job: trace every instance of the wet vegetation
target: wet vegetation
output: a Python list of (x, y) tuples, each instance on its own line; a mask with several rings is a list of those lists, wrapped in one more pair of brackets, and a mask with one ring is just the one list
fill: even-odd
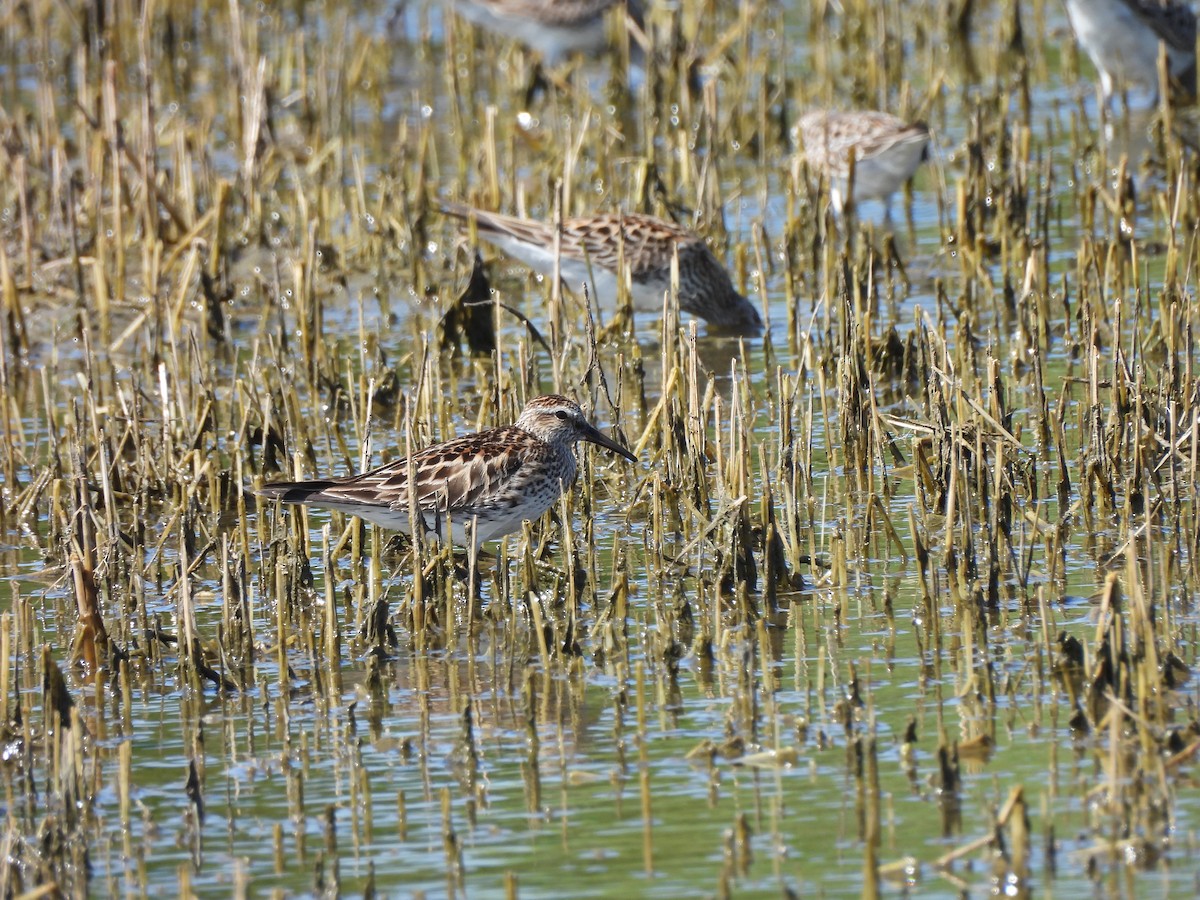
[[(1197, 588), (1200, 373), (1195, 132), (1188, 109), (1164, 108), (1146, 121), (1107, 118), (1057, 3), (905, 1), (650, 5), (646, 71), (630, 73), (630, 39), (614, 26), (614, 55), (550, 69), (537, 90), (532, 55), (424, 4), (26, 3), (0, 13), (0, 398), (1, 748), (4, 895), (565, 895), (783, 894), (1186, 894), (1195, 889)], [(632, 466), (582, 446), (579, 482), (550, 515), (476, 557), (394, 536), (342, 515), (255, 503), (263, 480), (359, 471), (439, 440), (513, 419), (530, 396), (567, 393), (639, 457)], [(769, 324), (763, 335), (728, 336), (679, 316), (605, 304), (486, 250), (480, 266), (469, 228), (438, 213), (443, 200), (540, 217), (628, 209), (676, 221), (703, 235)], [(881, 108), (930, 123), (936, 151), (886, 223), (866, 207), (847, 221), (828, 215), (828, 189), (795, 147), (791, 125), (811, 106)]]

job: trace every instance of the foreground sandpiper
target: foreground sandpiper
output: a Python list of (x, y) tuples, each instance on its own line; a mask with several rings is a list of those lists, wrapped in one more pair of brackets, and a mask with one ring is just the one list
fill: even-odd
[(595, 53), (605, 49), (608, 41), (606, 20), (611, 10), (624, 15), (626, 10), (633, 23), (641, 23), (641, 3), (635, 0), (519, 0), (453, 0), (452, 7), (466, 19), (488, 29), (515, 39), (539, 53), (546, 65), (554, 66), (573, 53)]
[[(910, 123), (890, 114), (877, 111), (841, 111), (813, 110), (801, 117), (797, 126), (805, 157), (813, 169), (823, 174), (829, 182), (831, 203), (840, 214), (848, 203), (874, 199), (882, 200), (890, 216), (890, 198), (912, 175), (928, 155), (929, 131), (924, 123)], [(855, 160), (853, 184), (848, 185), (851, 155)]]
[(1173, 82), (1190, 95), (1195, 93), (1197, 21), (1196, 14), (1188, 5), (1178, 0), (1065, 0), (1069, 20), (1079, 42), (1099, 72), (1105, 104), (1111, 109), (1114, 97), (1122, 90), (1128, 109), (1149, 109), (1156, 105), (1159, 97), (1158, 59), (1160, 46), (1165, 46), (1169, 73)]
[[(267, 483), (257, 491), (261, 497), (340, 510), (384, 527), (411, 534), (410, 497), (415, 496), (417, 512), (427, 534), (440, 541), (450, 529), (451, 542), (459, 546), (478, 545), (517, 531), (523, 522), (541, 517), (574, 482), (578, 467), (572, 448), (580, 440), (596, 443), (634, 462), (636, 458), (624, 447), (589, 424), (577, 403), (559, 395), (546, 395), (528, 402), (515, 424), (497, 427), (434, 445), (379, 468), (357, 475), (308, 481)], [(410, 462), (415, 480), (410, 482)]]
[[(761, 331), (763, 321), (753, 304), (735, 290), (727, 272), (698, 235), (660, 219), (640, 214), (604, 214), (564, 219), (561, 233), (559, 270), (563, 282), (574, 290), (585, 284), (594, 287), (597, 298), (611, 301), (618, 295), (619, 264), (622, 259), (630, 274), (632, 302), (642, 310), (662, 310), (664, 294), (670, 289), (672, 257), (678, 253), (678, 301), (681, 312), (692, 314), (719, 328), (748, 333)], [(460, 219), (474, 219), (478, 235), (537, 271), (553, 275), (555, 264), (555, 228), (551, 224), (494, 213), (458, 204), (443, 204), (443, 212)]]

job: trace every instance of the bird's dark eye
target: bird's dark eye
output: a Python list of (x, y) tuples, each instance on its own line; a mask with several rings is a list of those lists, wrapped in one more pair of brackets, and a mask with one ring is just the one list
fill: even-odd
[(567, 411), (559, 410), (555, 412), (556, 417), (560, 420), (567, 420), (568, 416)]

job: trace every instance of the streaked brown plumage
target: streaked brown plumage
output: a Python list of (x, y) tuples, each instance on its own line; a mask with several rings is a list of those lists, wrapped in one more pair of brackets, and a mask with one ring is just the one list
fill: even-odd
[[(910, 123), (888, 113), (870, 110), (833, 111), (814, 110), (802, 116), (796, 127), (809, 166), (825, 175), (830, 184), (831, 199), (836, 210), (841, 211), (848, 200), (879, 199), (890, 205), (890, 196), (911, 177), (928, 154), (929, 130), (924, 123)], [(851, 199), (846, 197), (851, 153), (856, 159)]]
[[(761, 330), (762, 320), (753, 304), (734, 289), (730, 276), (698, 235), (671, 223), (643, 214), (599, 214), (563, 220), (559, 272), (564, 283), (575, 290), (582, 284), (594, 285), (598, 298), (616, 298), (622, 258), (629, 271), (633, 303), (642, 310), (661, 310), (665, 293), (670, 287), (672, 256), (679, 254), (678, 304), (681, 312), (693, 314), (716, 326), (749, 333)], [(555, 263), (553, 224), (490, 212), (450, 202), (441, 207), (446, 214), (476, 223), (478, 235), (541, 273), (553, 274)]]
[(512, 37), (540, 53), (547, 64), (552, 65), (574, 52), (595, 53), (605, 48), (607, 41), (606, 15), (615, 7), (627, 7), (630, 18), (639, 25), (641, 21), (641, 3), (635, 0), (625, 3), (620, 0), (453, 0), (452, 7), (466, 19), (498, 33)]
[(426, 532), (436, 538), (444, 538), (449, 523), (453, 544), (481, 544), (517, 530), (523, 521), (539, 518), (575, 480), (577, 465), (572, 448), (580, 439), (596, 443), (634, 461), (628, 450), (587, 423), (578, 404), (561, 396), (549, 395), (529, 401), (516, 423), (445, 441), (412, 454), (411, 463), (416, 482), (410, 482), (408, 457), (362, 474), (309, 481), (268, 483), (257, 491), (263, 497), (345, 511), (390, 529), (410, 533), (410, 496), (414, 498)]

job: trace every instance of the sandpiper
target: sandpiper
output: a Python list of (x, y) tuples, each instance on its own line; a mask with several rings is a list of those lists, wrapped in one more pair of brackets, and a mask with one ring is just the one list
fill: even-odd
[[(623, 259), (630, 276), (632, 301), (639, 310), (660, 310), (671, 282), (672, 257), (678, 253), (678, 301), (680, 310), (698, 317), (719, 328), (748, 333), (761, 331), (762, 320), (753, 304), (735, 290), (728, 274), (701, 238), (690, 231), (645, 214), (600, 214), (563, 220), (560, 242), (559, 272), (564, 283), (574, 289), (584, 284), (594, 288), (595, 296), (611, 300), (618, 294), (619, 262)], [(465, 220), (474, 219), (478, 235), (537, 271), (552, 275), (555, 265), (555, 228), (551, 224), (485, 211), (458, 204), (442, 204), (444, 213)]]
[[(274, 482), (263, 485), (257, 493), (263, 497), (343, 511), (384, 527), (411, 534), (410, 499), (415, 493), (417, 512), (427, 534), (439, 540), (448, 536), (458, 546), (479, 545), (518, 530), (523, 521), (536, 519), (546, 512), (575, 480), (577, 468), (573, 447), (580, 440), (594, 442), (634, 462), (636, 458), (623, 446), (588, 423), (577, 403), (556, 394), (530, 400), (514, 425), (501, 426), (436, 444), (379, 468), (358, 475), (294, 482)], [(414, 480), (410, 482), (410, 463)]]
[(609, 10), (627, 11), (631, 22), (641, 25), (641, 0), (453, 0), (453, 8), (466, 19), (498, 33), (512, 37), (539, 53), (546, 65), (553, 66), (572, 53), (597, 53), (607, 46), (606, 21)]
[(1123, 90), (1127, 108), (1133, 110), (1149, 109), (1157, 104), (1159, 96), (1158, 58), (1160, 45), (1165, 46), (1169, 73), (1172, 81), (1189, 94), (1195, 94), (1197, 20), (1195, 12), (1180, 0), (1065, 0), (1069, 20), (1079, 42), (1099, 72), (1105, 105), (1112, 109), (1113, 97)]
[[(877, 111), (843, 111), (813, 110), (802, 116), (797, 126), (805, 157), (813, 168), (823, 174), (829, 181), (831, 202), (838, 213), (842, 213), (847, 203), (873, 199), (882, 199), (890, 216), (890, 198), (913, 174), (928, 154), (929, 131), (925, 123), (910, 123), (890, 114)], [(855, 159), (853, 185), (848, 185), (851, 154)]]

